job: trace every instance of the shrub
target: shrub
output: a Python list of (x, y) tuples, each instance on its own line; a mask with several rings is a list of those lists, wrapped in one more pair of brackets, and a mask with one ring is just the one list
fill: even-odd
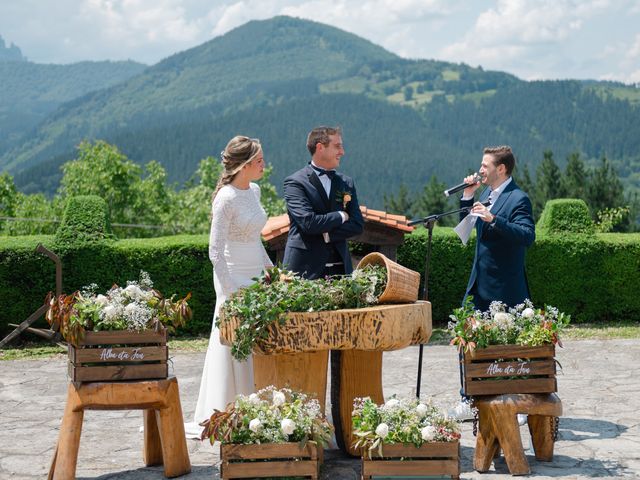
[(55, 243), (60, 246), (66, 246), (83, 244), (89, 242), (97, 242), (113, 238), (111, 230), (108, 211), (106, 202), (100, 197), (95, 195), (80, 196), (70, 197), (65, 208), (61, 225), (56, 232), (55, 239)]
[(537, 226), (538, 232), (552, 234), (565, 232), (591, 234), (595, 231), (594, 225), (590, 215), (589, 210), (585, 202), (580, 199), (555, 199), (547, 202), (539, 220)]

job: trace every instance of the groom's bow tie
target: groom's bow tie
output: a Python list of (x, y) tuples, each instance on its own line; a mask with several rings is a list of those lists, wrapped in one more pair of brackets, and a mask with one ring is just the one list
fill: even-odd
[(335, 176), (337, 171), (333, 170), (327, 170), (311, 165), (319, 177), (323, 175), (326, 175), (331, 181)]

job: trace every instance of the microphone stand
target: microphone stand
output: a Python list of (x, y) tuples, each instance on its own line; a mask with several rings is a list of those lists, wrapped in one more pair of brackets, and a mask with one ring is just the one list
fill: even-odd
[[(422, 300), (429, 301), (429, 285), (430, 263), (432, 244), (432, 236), (434, 225), (440, 218), (458, 213), (467, 212), (471, 210), (472, 206), (468, 207), (464, 207), (454, 210), (437, 214), (433, 214), (418, 220), (413, 220), (407, 223), (407, 225), (411, 226), (422, 223), (427, 228), (428, 232), (427, 250), (425, 262), (425, 277), (422, 295)], [(416, 397), (419, 399), (420, 395), (423, 357), (423, 349), (424, 345), (420, 343), (419, 348), (418, 370), (417, 375)], [(482, 204), (487, 206), (491, 203), (487, 201)]]

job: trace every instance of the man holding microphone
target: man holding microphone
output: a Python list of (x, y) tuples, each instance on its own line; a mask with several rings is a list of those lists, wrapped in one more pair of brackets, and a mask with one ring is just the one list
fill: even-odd
[[(509, 146), (485, 147), (479, 172), (480, 178), (475, 175), (469, 175), (463, 180), (467, 184), (460, 202), (460, 207), (471, 207), (469, 212), (460, 213), (461, 222), (455, 229), (465, 245), (474, 226), (477, 234), (475, 253), (472, 269), (465, 294), (465, 298), (471, 295), (476, 309), (486, 311), (492, 301), (500, 301), (511, 307), (523, 302), (525, 298), (531, 298), (525, 271), (525, 259), (526, 249), (535, 241), (535, 225), (533, 220), (531, 203), (526, 193), (518, 187), (512, 177), (515, 164), (515, 158)], [(468, 403), (463, 401), (455, 409), (453, 414), (462, 420), (470, 418), (471, 412)], [(482, 192), (478, 201), (474, 203), (474, 193), (482, 184), (488, 187)]]

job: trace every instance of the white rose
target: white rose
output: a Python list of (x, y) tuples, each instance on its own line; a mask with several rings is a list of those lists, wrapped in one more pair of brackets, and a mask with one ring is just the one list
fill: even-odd
[(276, 390), (273, 393), (273, 405), (275, 406), (279, 406), (285, 403), (286, 399), (284, 393)]
[(282, 433), (286, 435), (290, 435), (294, 432), (295, 428), (295, 422), (288, 418), (286, 418), (281, 421), (281, 429)]
[(129, 297), (133, 299), (137, 299), (143, 297), (144, 295), (143, 291), (136, 285), (132, 284), (127, 286), (124, 290), (128, 295)]
[(428, 408), (427, 406), (421, 403), (417, 405), (416, 410), (419, 415), (422, 416), (426, 415)]
[(522, 313), (522, 316), (525, 318), (533, 318), (533, 317), (535, 313), (533, 309), (531, 308), (525, 308)]
[(435, 438), (436, 432), (436, 428), (430, 425), (423, 428), (422, 428), (421, 432), (421, 436), (424, 441), (431, 441)]
[(255, 418), (251, 420), (249, 424), (249, 428), (252, 432), (257, 433), (261, 426), (261, 421), (257, 418)]
[(398, 399), (392, 398), (393, 399), (389, 399), (385, 404), (386, 407), (390, 408), (394, 408), (398, 406), (399, 404), (400, 403)]
[(494, 320), (498, 323), (500, 323), (504, 324), (509, 322), (510, 318), (508, 314), (504, 312), (497, 312), (494, 317)]
[(389, 428), (387, 424), (386, 423), (382, 423), (377, 426), (377, 427), (375, 431), (376, 435), (377, 435), (382, 438), (386, 438), (389, 432)]
[(103, 310), (103, 311), (105, 318), (110, 319), (114, 317), (117, 313), (117, 308), (113, 305), (107, 305)]
[(260, 400), (259, 396), (255, 393), (253, 393), (249, 395), (249, 402), (254, 405), (258, 405), (260, 402)]
[(96, 296), (95, 303), (96, 303), (100, 305), (106, 305), (108, 302), (108, 298), (104, 295), (100, 294)]

